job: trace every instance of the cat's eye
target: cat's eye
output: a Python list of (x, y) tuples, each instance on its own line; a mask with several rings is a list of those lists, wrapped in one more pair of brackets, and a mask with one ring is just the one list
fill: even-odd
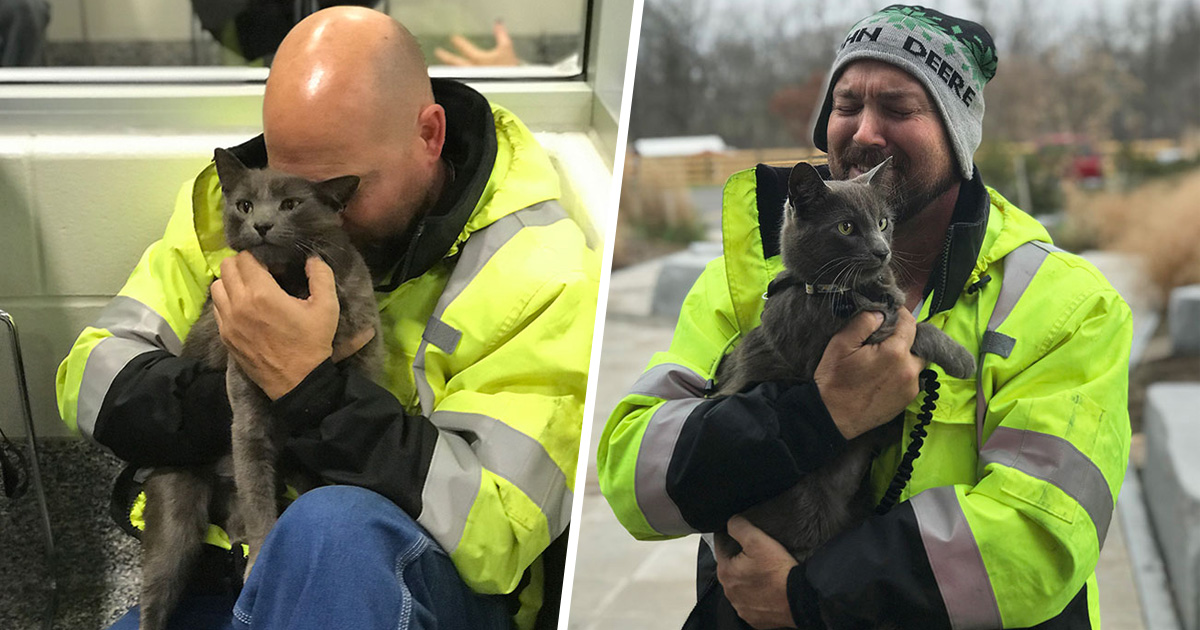
[(290, 211), (296, 208), (299, 204), (298, 200), (289, 198), (282, 201), (280, 205), (280, 209), (284, 211)]
[(885, 217), (880, 219), (878, 222), (878, 226), (881, 231), (886, 230), (888, 225), (888, 219)]
[(249, 213), (253, 208), (253, 204), (248, 200), (239, 200), (236, 204), (236, 208), (243, 213)]
[(853, 233), (854, 227), (852, 223), (848, 222), (842, 222), (837, 225), (839, 233), (845, 235), (849, 235)]

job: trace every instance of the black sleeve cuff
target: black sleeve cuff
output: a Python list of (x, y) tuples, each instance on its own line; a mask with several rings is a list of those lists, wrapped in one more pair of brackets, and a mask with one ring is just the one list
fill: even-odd
[(825, 628), (824, 623), (820, 613), (816, 591), (805, 575), (806, 565), (802, 563), (792, 568), (787, 577), (787, 595), (792, 618), (798, 629)]
[(839, 454), (846, 443), (830, 417), (814, 385), (785, 382), (763, 382), (736, 394), (702, 402), (689, 413), (677, 438), (666, 473), (666, 489), (685, 520), (698, 531), (721, 531), (730, 517), (791, 487), (804, 475), (823, 466)]
[(837, 456), (848, 442), (834, 422), (821, 398), (816, 384), (810, 382), (785, 388), (775, 400), (775, 408), (779, 418), (780, 436), (791, 452), (797, 455), (797, 463), (802, 471), (809, 472), (820, 468)]
[(271, 411), (274, 416), (282, 421), (290, 433), (295, 433), (316, 427), (323, 419), (336, 411), (343, 404), (343, 396), (346, 384), (346, 376), (330, 359), (326, 359), (309, 373), (296, 387), (271, 403)]
[(202, 464), (214, 461), (229, 450), (231, 412), (225, 389), (225, 371), (206, 368), (193, 358), (177, 357), (160, 349), (135, 356), (116, 376), (108, 388), (94, 427), (93, 438), (123, 460), (143, 466), (176, 466)]

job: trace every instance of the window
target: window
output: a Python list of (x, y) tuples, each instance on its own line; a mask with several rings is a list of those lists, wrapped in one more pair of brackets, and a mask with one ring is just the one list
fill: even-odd
[[(246, 72), (233, 69), (268, 66), (276, 46), (291, 26), (308, 14), (330, 5), (361, 5), (391, 14), (407, 26), (421, 41), (433, 76), (465, 78), (561, 78), (581, 75), (588, 0), (57, 0), (12, 0), (4, 10), (21, 11), (30, 37), (20, 40), (27, 50), (11, 55), (0, 53), (0, 64), (61, 68), (205, 67), (203, 72), (183, 71), (174, 76), (216, 80), (223, 76), (238, 79), (265, 76), (265, 72)], [(7, 74), (18, 82), (39, 76), (68, 81), (101, 73), (58, 72)], [(509, 37), (514, 57), (494, 54), (487, 58), (476, 56), (477, 50), (490, 51), (497, 45), (497, 34)], [(506, 67), (459, 66), (463, 60), (517, 63)], [(133, 72), (129, 76), (172, 76), (162, 72)]]

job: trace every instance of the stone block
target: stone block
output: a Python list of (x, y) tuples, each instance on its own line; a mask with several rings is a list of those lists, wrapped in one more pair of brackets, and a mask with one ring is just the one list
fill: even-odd
[(39, 229), (44, 287), (47, 294), (80, 296), (113, 295), (120, 289), (147, 246), (162, 236), (182, 182), (195, 176), (205, 165), (215, 144), (205, 142), (205, 152), (153, 150), (134, 155), (115, 155), (98, 147), (86, 147), (75, 152), (58, 152), (59, 147), (43, 146), (33, 166), (34, 205)]
[(0, 185), (0, 250), (3, 254), (4, 265), (0, 272), (0, 296), (25, 296), (41, 294), (39, 242), (32, 236), (36, 231), (34, 216), (31, 210), (32, 187), (31, 176), (30, 143), (27, 138), (16, 136), (5, 136), (0, 139)]
[(1195, 356), (1200, 355), (1200, 283), (1187, 286), (1179, 287), (1172, 291), (1169, 299), (1168, 316), (1169, 329), (1173, 354), (1177, 356)]
[(694, 242), (685, 250), (664, 258), (653, 292), (651, 315), (674, 320), (678, 318), (684, 298), (690, 290), (708, 263), (715, 258), (721, 255), (722, 247), (720, 243), (708, 242)]
[(1200, 424), (1197, 420), (1197, 410), (1200, 406), (1200, 383), (1156, 383), (1148, 389), (1145, 414), (1146, 462), (1142, 477), (1143, 488), (1152, 523), (1159, 542), (1182, 626), (1186, 630), (1200, 630), (1200, 459), (1195, 456), (1200, 447)]

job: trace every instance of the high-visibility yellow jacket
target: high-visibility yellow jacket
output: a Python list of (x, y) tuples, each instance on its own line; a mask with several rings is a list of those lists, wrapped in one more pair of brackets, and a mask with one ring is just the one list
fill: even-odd
[[(387, 358), (380, 384), (326, 362), (287, 397), (294, 402), (278, 414), (289, 425), (288, 450), (329, 482), (364, 486), (388, 496), (424, 526), (449, 554), (463, 578), (476, 592), (520, 597), (517, 627), (531, 627), (541, 599), (542, 571), (541, 554), (569, 525), (598, 287), (599, 255), (587, 246), (582, 230), (557, 203), (559, 180), (546, 154), (520, 120), (463, 85), (435, 80), (435, 99), (446, 107), (449, 127), (445, 155), (458, 173), (450, 192), (418, 227), (391, 274), (376, 288)], [(124, 287), (94, 325), (85, 329), (57, 371), (59, 409), (65, 422), (132, 462), (150, 466), (210, 461), (228, 445), (228, 407), (219, 375), (177, 356), (226, 255), (221, 228), (222, 197), (213, 164), (182, 188), (163, 238), (149, 247)], [(234, 149), (248, 165), (266, 163), (261, 137)]]
[[(1127, 465), (1130, 434), (1126, 397), (1132, 317), (1127, 305), (1091, 263), (1052, 247), (1044, 227), (983, 184), (977, 175), (963, 184), (942, 254), (916, 318), (939, 327), (981, 358), (976, 378), (956, 380), (935, 367), (942, 385), (931, 425), (899, 506), (830, 541), (807, 561), (788, 584), (793, 606), (817, 606), (836, 627), (872, 627), (889, 618), (905, 627), (952, 628), (1051, 627), (1099, 627), (1095, 568)], [(812, 384), (763, 383), (726, 399), (708, 399), (719, 362), (759, 320), (766, 285), (780, 271), (778, 229), (788, 171), (760, 165), (732, 176), (724, 189), (724, 256), (710, 263), (686, 298), (670, 350), (659, 353), (609, 418), (598, 447), (597, 462), (602, 490), (622, 524), (638, 539), (660, 539), (723, 528), (727, 518), (791, 486), (806, 472), (829, 460), (844, 444)], [(920, 396), (905, 410), (903, 438), (876, 458), (869, 481), (880, 499), (898, 467), (922, 400)]]

